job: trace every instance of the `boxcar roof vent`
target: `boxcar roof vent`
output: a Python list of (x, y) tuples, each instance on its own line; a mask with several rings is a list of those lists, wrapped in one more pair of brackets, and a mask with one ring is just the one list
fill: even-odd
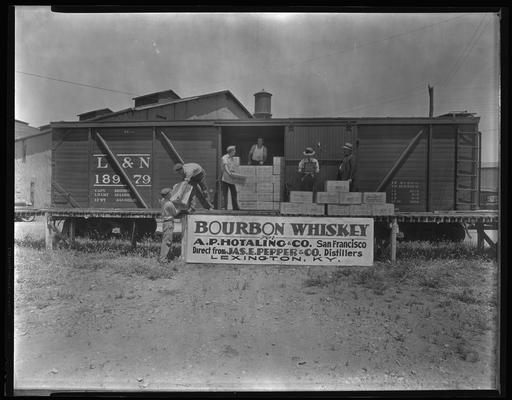
[(254, 94), (255, 98), (255, 108), (254, 117), (258, 119), (268, 119), (272, 117), (271, 110), (271, 98), (272, 94), (262, 89), (261, 91)]
[(133, 99), (135, 103), (135, 107), (143, 106), (153, 104), (163, 103), (172, 100), (177, 100), (181, 98), (172, 90), (163, 91), (149, 94), (141, 96), (135, 97)]
[(453, 118), (460, 117), (471, 117), (477, 114), (475, 113), (470, 113), (466, 111), (453, 111), (451, 112), (437, 116), (437, 118), (444, 118), (449, 117)]
[(103, 108), (105, 109), (101, 109), (85, 112), (87, 113), (78, 114), (79, 120), (80, 121), (89, 120), (97, 117), (100, 116), (113, 113), (112, 109), (107, 108)]

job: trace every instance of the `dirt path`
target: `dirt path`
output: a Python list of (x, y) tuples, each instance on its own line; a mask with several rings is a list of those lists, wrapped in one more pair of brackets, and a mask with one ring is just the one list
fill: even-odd
[(432, 265), (463, 285), (473, 280), (480, 286), (456, 292), (442, 283), (418, 285), (410, 275), (397, 277), (380, 264), (373, 269), (363, 268), (248, 266), (170, 264), (178, 270), (152, 276), (136, 264), (150, 269), (154, 260), (133, 261), (133, 257), (104, 256), (61, 251), (52, 253), (17, 247), (15, 286), (15, 384), (16, 388), (146, 390), (291, 390), (486, 389), (495, 388), (495, 282), (495, 263), (462, 265)]

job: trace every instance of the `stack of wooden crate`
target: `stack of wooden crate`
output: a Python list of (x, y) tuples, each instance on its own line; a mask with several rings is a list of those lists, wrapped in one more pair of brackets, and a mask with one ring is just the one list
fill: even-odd
[(325, 206), (322, 204), (315, 204), (313, 201), (313, 192), (309, 191), (290, 191), (290, 197), (289, 202), (282, 202), (280, 206), (280, 213), (286, 215), (325, 215)]
[[(283, 157), (273, 157), (273, 165), (249, 166), (239, 165), (237, 168), (237, 173), (246, 176), (245, 184), (241, 185), (236, 185), (237, 189), (237, 197), (239, 205), (242, 210), (278, 210), (284, 191), (285, 164)], [(228, 193), (228, 209), (232, 209), (231, 197)]]
[(386, 192), (349, 192), (349, 181), (326, 181), (326, 192), (317, 192), (317, 204), (325, 204), (327, 215), (333, 216), (369, 216), (390, 215), (394, 215), (394, 205), (386, 202)]
[(394, 205), (386, 203), (386, 192), (349, 192), (349, 181), (326, 181), (325, 187), (325, 191), (316, 193), (316, 202), (313, 201), (313, 192), (293, 191), (290, 192), (290, 202), (286, 203), (281, 203), (280, 210), (281, 214), (286, 215), (318, 215), (341, 216), (369, 216), (390, 215), (394, 215)]

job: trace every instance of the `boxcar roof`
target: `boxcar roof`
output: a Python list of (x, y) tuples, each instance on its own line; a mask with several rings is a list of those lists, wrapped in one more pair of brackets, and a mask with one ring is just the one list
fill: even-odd
[(357, 118), (339, 117), (285, 118), (259, 119), (239, 120), (240, 119), (224, 120), (213, 119), (195, 120), (168, 120), (164, 121), (160, 120), (144, 121), (103, 121), (99, 119), (84, 121), (67, 121), (51, 122), (51, 128), (68, 127), (117, 127), (125, 125), (133, 127), (162, 126), (270, 126), (301, 125), (388, 125), (396, 124), (411, 125), (417, 125), (468, 124), (479, 123), (480, 117), (468, 116), (464, 117), (443, 118), (413, 117), (361, 117)]

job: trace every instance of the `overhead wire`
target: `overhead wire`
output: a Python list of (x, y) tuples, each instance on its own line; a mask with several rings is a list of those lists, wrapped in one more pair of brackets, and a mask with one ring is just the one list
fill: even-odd
[(139, 95), (134, 93), (112, 89), (81, 83), (73, 81), (65, 80), (42, 75), (38, 74), (30, 73), (22, 71), (14, 71), (17, 73), (23, 74), (25, 75), (37, 77), (49, 80), (57, 81), (69, 84), (85, 87), (97, 89), (111, 92), (125, 94), (129, 95), (138, 96)]
[(255, 73), (247, 74), (225, 80), (213, 82), (212, 85), (216, 85), (222, 83), (226, 83), (243, 79), (245, 79), (252, 76), (261, 74), (269, 70), (275, 71), (294, 67), (306, 63), (335, 55), (351, 52), (361, 48), (397, 38), (402, 36), (420, 31), (451, 21), (473, 15), (471, 14), (465, 14), (450, 18), (431, 24), (427, 25), (408, 31), (396, 34), (383, 38), (361, 44), (354, 47), (348, 48), (314, 57), (309, 58), (295, 63), (284, 65), (269, 65)]
[[(489, 18), (481, 30), (481, 28), (485, 20), (486, 16), (483, 16), (473, 34), (470, 40), (464, 49), (460, 54), (458, 59), (454, 65), (454, 67), (446, 80), (435, 83), (445, 87), (453, 78), (460, 68), (464, 61), (468, 56), (474, 46), (480, 38), (490, 20)], [(355, 109), (371, 107), (373, 106), (401, 100), (410, 96), (414, 93), (424, 89), (425, 85), (421, 85), (413, 88), (397, 96), (387, 99), (381, 102), (377, 102), (369, 104), (357, 106), (341, 110), (340, 113), (351, 111)]]
[(462, 65), (471, 52), (473, 48), (480, 38), (488, 24), (491, 19), (487, 19), (486, 25), (481, 28), (486, 18), (485, 14), (481, 20), (470, 40), (454, 65), (453, 70), (448, 74), (446, 79), (442, 81), (441, 85), (447, 85), (453, 78), (459, 70)]

